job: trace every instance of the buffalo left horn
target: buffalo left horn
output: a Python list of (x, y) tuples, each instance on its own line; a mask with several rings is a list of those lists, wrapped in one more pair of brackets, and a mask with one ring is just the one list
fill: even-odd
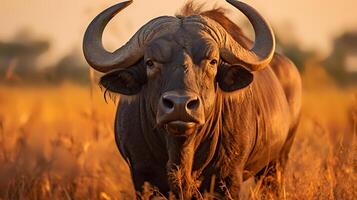
[(178, 23), (177, 24), (178, 18), (166, 16), (156, 18), (150, 21), (137, 31), (127, 43), (112, 53), (104, 49), (102, 42), (102, 37), (104, 29), (110, 20), (118, 13), (132, 3), (132, 1), (127, 1), (115, 5), (105, 10), (92, 20), (85, 33), (83, 43), (83, 49), (84, 55), (88, 63), (95, 69), (103, 73), (120, 68), (126, 68), (134, 64), (144, 56), (144, 48), (147, 43), (156, 36), (161, 35), (174, 30)]

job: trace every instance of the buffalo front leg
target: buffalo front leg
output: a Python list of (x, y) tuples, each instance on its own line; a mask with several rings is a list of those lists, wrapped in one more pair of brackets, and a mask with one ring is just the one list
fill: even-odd
[(223, 197), (219, 199), (232, 200), (237, 200), (239, 199), (239, 195), (242, 183), (243, 183), (243, 177), (242, 172), (240, 169), (239, 172), (229, 174), (226, 178), (219, 180), (218, 178), (217, 183), (215, 188), (215, 192), (220, 196)]
[(144, 166), (140, 167), (136, 166), (131, 172), (132, 172), (132, 176), (135, 188), (136, 191), (140, 194), (146, 196), (145, 191), (154, 191), (153, 196), (157, 195), (159, 196), (163, 195), (167, 196), (169, 191), (169, 187), (167, 181), (167, 176), (162, 175), (165, 173), (159, 173), (165, 169), (163, 169), (159, 170), (149, 166)]
[(256, 174), (254, 178), (261, 193), (263, 199), (268, 198), (272, 195), (276, 198), (279, 199), (281, 198), (283, 184), (283, 177), (284, 169), (281, 165), (279, 161), (275, 160), (273, 160), (264, 168)]

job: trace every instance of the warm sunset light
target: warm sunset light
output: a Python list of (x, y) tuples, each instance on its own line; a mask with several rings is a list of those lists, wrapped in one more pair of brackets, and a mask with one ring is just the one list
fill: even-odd
[[(357, 105), (357, 0), (333, 1), (303, 0), (297, 1), (275, 0), (258, 1), (242, 0), (249, 7), (234, 0), (192, 1), (194, 6), (190, 7), (187, 0), (172, 1), (162, 0), (135, 0), (112, 19), (107, 26), (102, 23), (114, 13), (102, 13), (101, 18), (89, 26), (92, 20), (105, 9), (123, 1), (113, 0), (100, 1), (90, 0), (3, 0), (0, 4), (0, 113), (0, 200), (31, 199), (154, 199), (304, 199), (357, 199), (356, 155)], [(98, 32), (102, 26), (106, 27), (101, 44)], [(151, 20), (160, 16), (176, 16), (159, 18), (140, 29)], [(223, 10), (206, 12), (214, 8)]]

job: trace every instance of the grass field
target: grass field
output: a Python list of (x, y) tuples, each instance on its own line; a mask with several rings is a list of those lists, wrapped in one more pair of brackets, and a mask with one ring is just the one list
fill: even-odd
[[(115, 145), (113, 133), (113, 124), (115, 108), (115, 103), (111, 101), (105, 103), (102, 92), (96, 85), (91, 93), (90, 86), (78, 86), (67, 82), (57, 86), (12, 86), (0, 85), (0, 199), (134, 199), (134, 191), (127, 166), (120, 156)], [(356, 139), (357, 105), (357, 88), (338, 88), (330, 78), (319, 67), (309, 67), (303, 76), (304, 90), (302, 119), (295, 142), (291, 151), (283, 193), (281, 197), (288, 199), (357, 199), (357, 146)], [(260, 199), (264, 194), (259, 189), (259, 185), (254, 185), (243, 195), (253, 199)], [(270, 199), (269, 194), (264, 195)]]

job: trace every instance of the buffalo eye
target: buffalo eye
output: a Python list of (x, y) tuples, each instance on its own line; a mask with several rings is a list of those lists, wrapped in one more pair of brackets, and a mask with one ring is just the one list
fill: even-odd
[(154, 66), (154, 62), (151, 60), (147, 60), (146, 62), (146, 66), (149, 68), (153, 68)]
[(211, 65), (215, 65), (219, 62), (215, 59), (212, 59), (210, 62)]

